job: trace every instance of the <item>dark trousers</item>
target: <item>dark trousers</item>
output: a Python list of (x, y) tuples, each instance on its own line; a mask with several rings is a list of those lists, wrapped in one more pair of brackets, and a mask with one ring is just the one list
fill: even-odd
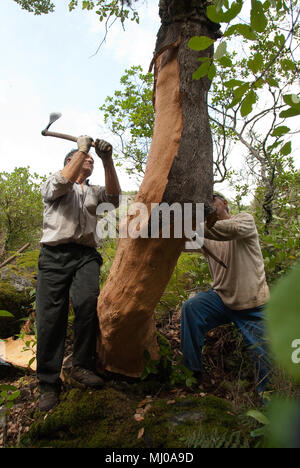
[(69, 306), (69, 297), (71, 297), (75, 317), (74, 330), (73, 366), (79, 366), (88, 369), (93, 369), (96, 345), (96, 338), (98, 330), (97, 311), (97, 300), (99, 293), (99, 277), (102, 260), (101, 256), (94, 248), (73, 244), (64, 244), (53, 247), (44, 245), (41, 249), (39, 261), (36, 302), (37, 332), (37, 375), (41, 389), (49, 387), (60, 387), (60, 375), (64, 354), (64, 347), (67, 329)]
[(256, 307), (252, 309), (242, 310), (232, 310), (225, 306), (219, 295), (212, 289), (206, 292), (201, 292), (194, 297), (183, 304), (181, 318), (181, 340), (183, 357), (185, 366), (194, 371), (202, 371), (202, 350), (205, 340), (206, 333), (220, 325), (230, 323), (234, 323), (241, 332), (245, 342), (253, 357), (255, 364), (258, 383), (257, 388), (259, 393), (263, 391), (268, 382), (271, 371), (271, 364), (269, 360), (265, 337), (264, 314), (264, 306)]

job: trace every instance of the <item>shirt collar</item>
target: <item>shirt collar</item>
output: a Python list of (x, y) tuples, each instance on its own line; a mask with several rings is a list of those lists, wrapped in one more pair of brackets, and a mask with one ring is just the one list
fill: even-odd
[[(83, 183), (83, 185), (85, 185), (89, 186), (90, 184), (89, 179), (86, 179)], [(78, 185), (81, 185), (77, 182), (74, 182)]]

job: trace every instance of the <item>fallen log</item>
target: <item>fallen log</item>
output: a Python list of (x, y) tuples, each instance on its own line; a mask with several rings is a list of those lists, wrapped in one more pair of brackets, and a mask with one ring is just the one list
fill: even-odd
[(27, 243), (13, 255), (6, 260), (2, 263), (0, 265), (0, 269), (12, 262), (17, 256), (25, 251), (30, 245), (30, 243)]

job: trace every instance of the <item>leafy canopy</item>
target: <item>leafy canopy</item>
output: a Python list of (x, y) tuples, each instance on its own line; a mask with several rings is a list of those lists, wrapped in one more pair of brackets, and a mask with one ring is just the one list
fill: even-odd
[[(251, 10), (243, 11), (243, 6), (248, 6), (245, 0), (215, 0), (212, 5), (207, 6), (207, 16), (212, 22), (224, 24), (225, 30), (222, 40), (218, 45), (212, 59), (205, 56), (205, 51), (216, 41), (205, 36), (194, 36), (189, 42), (189, 47), (193, 50), (200, 52), (202, 56), (198, 58), (201, 64), (192, 77), (197, 80), (207, 76), (212, 80), (218, 75), (220, 69), (234, 66), (228, 54), (228, 49), (231, 43), (236, 44), (235, 40), (236, 36), (242, 39), (250, 49), (252, 42), (254, 48), (263, 34), (269, 32), (269, 43), (265, 46), (273, 49), (266, 62), (261, 53), (256, 53), (244, 64), (245, 71), (252, 72), (255, 76), (250, 80), (237, 75), (225, 84), (233, 94), (229, 107), (240, 105), (241, 116), (245, 117), (251, 113), (259, 98), (259, 90), (266, 84), (275, 89), (281, 87), (274, 72), (274, 65), (279, 64), (283, 72), (296, 70), (299, 76), (299, 66), (294, 56), (294, 51), (299, 40), (299, 25), (300, 11), (296, 9), (297, 4), (295, 0), (288, 2), (281, 0), (251, 0)], [(288, 93), (284, 98), (287, 108), (282, 111), (281, 117), (286, 118), (295, 116), (300, 114), (300, 99), (296, 94)], [(274, 15), (275, 14), (278, 22), (283, 26), (280, 33), (272, 34), (271, 28)]]
[[(300, 14), (296, 0), (284, 1), (286, 0), (251, 0), (250, 9), (248, 0), (210, 0), (206, 12), (208, 19), (215, 23), (220, 23), (225, 26), (224, 36), (216, 49), (213, 59), (203, 56), (199, 58), (201, 64), (194, 74), (193, 78), (198, 80), (207, 75), (212, 80), (216, 75), (219, 67), (231, 67), (231, 62), (227, 54), (228, 42), (235, 37), (239, 36), (249, 42), (257, 40), (260, 34), (268, 30), (270, 25), (269, 10), (275, 10), (279, 20), (286, 24), (286, 16), (290, 15), (291, 23), (286, 25), (287, 33), (283, 33), (271, 39), (275, 44), (277, 49), (267, 63), (263, 62), (260, 54), (256, 54), (252, 59), (245, 64), (248, 70), (256, 71), (256, 77), (253, 81), (237, 79), (227, 83), (233, 94), (232, 104), (241, 103), (240, 113), (244, 117), (251, 113), (258, 100), (258, 91), (266, 80), (270, 86), (277, 87), (276, 78), (269, 78), (268, 75), (274, 63), (279, 61), (284, 69), (290, 70), (296, 67), (299, 74), (299, 69), (295, 62), (292, 46), (293, 39), (297, 36), (298, 25)], [(93, 10), (98, 16), (100, 21), (106, 21), (106, 35), (108, 28), (113, 24), (108, 21), (118, 19), (123, 23), (129, 18), (134, 21), (139, 21), (138, 13), (133, 6), (137, 0), (99, 0), (95, 1), (85, 0), (67, 0), (70, 11), (76, 8), (80, 2), (82, 9)], [(53, 11), (55, 6), (50, 0), (15, 0), (23, 9), (36, 14), (49, 13)], [(300, 114), (300, 99), (298, 95), (291, 93), (286, 95), (287, 109), (283, 110), (282, 117), (286, 118), (295, 116)], [(206, 36), (192, 37), (189, 44), (191, 49), (202, 53), (215, 42)], [(284, 52), (288, 49), (291, 54), (288, 58)]]
[[(130, 10), (132, 13), (131, 19), (138, 21), (138, 16), (136, 11), (132, 7), (132, 3), (137, 0), (97, 0), (97, 1), (81, 0), (81, 9), (94, 10), (99, 17), (99, 20), (102, 21), (108, 18), (113, 17), (119, 18), (123, 24), (129, 18)], [(32, 12), (36, 15), (46, 14), (54, 12), (55, 8), (55, 3), (50, 0), (13, 0), (20, 5), (22, 9)], [(66, 0), (70, 11), (74, 10), (78, 6), (79, 0)]]
[(32, 12), (36, 15), (46, 14), (50, 13), (54, 11), (55, 6), (52, 1), (48, 0), (14, 0), (16, 3), (20, 5), (22, 9), (29, 11), (27, 12)]

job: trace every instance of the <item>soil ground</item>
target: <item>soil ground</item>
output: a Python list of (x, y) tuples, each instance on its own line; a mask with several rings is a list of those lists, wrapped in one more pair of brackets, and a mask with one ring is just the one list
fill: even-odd
[[(236, 350), (237, 338), (231, 326), (225, 326), (208, 333), (204, 356), (204, 363), (209, 372), (205, 371), (201, 381), (189, 388), (184, 386), (170, 387), (163, 384), (157, 387), (154, 397), (164, 398), (167, 402), (174, 401), (175, 397), (214, 395), (232, 402), (235, 407), (240, 409), (244, 407), (255, 407), (258, 403), (254, 393), (254, 381), (252, 373), (250, 359), (242, 352)], [(34, 416), (38, 407), (39, 392), (37, 379), (35, 373), (14, 368), (6, 369), (0, 375), (0, 384), (11, 384), (20, 390), (20, 395), (6, 417), (6, 425), (0, 424), (0, 446), (17, 447), (21, 436), (29, 432), (31, 426), (34, 421)], [(158, 330), (169, 342), (175, 357), (180, 358), (180, 313), (175, 313), (170, 320), (161, 320), (158, 324)], [(67, 337), (65, 356), (69, 355), (72, 349), (72, 333), (70, 329)], [(126, 379), (121, 378), (113, 382), (115, 388), (121, 387)]]

